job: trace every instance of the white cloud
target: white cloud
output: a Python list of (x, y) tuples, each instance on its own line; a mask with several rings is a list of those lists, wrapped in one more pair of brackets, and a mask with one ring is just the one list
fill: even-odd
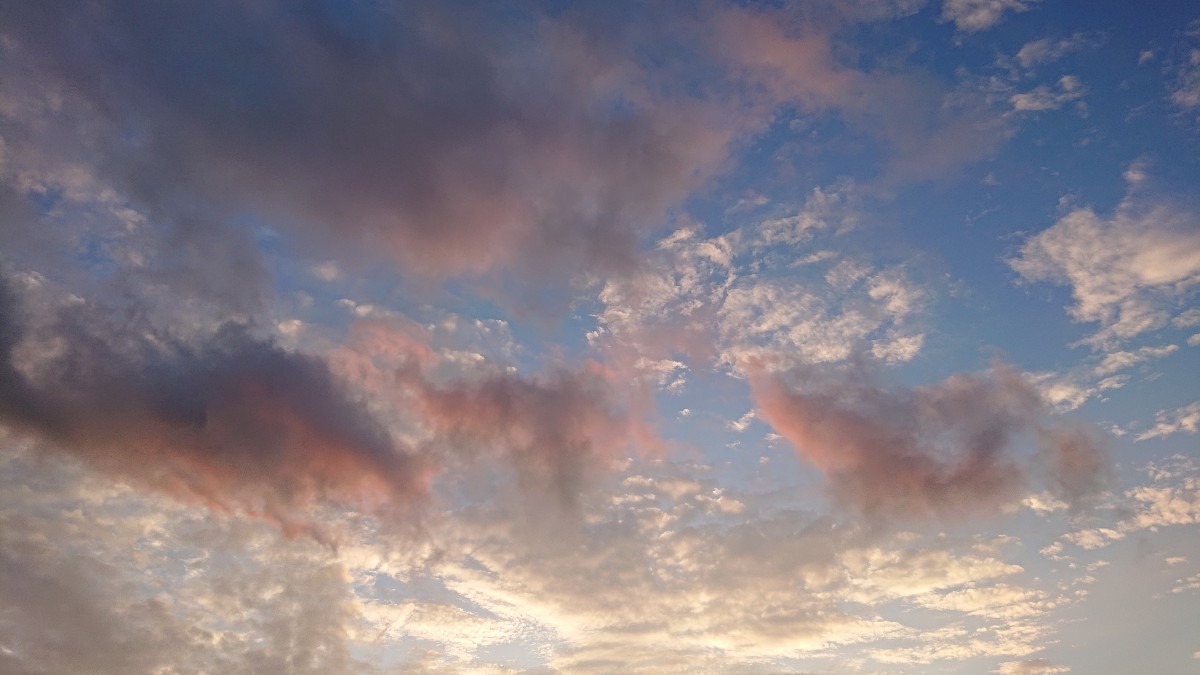
[(1041, 493), (1028, 496), (1022, 502), (1022, 504), (1039, 514), (1042, 515), (1058, 511), (1066, 511), (1070, 505), (1048, 493)]
[(331, 282), (340, 278), (342, 274), (339, 266), (336, 261), (327, 261), (312, 266), (310, 269), (311, 274), (316, 278), (325, 282)]
[(942, 20), (953, 21), (958, 29), (965, 32), (976, 32), (990, 28), (1001, 22), (1006, 12), (1025, 12), (1038, 0), (944, 0), (942, 11)]
[(1184, 112), (1190, 112), (1200, 110), (1200, 49), (1192, 49), (1188, 54), (1186, 60), (1178, 69), (1175, 85), (1169, 96), (1170, 102)]
[(1101, 330), (1087, 340), (1095, 347), (1111, 348), (1122, 341), (1169, 324), (1172, 307), (1192, 294), (1200, 280), (1200, 217), (1163, 200), (1152, 200), (1134, 192), (1126, 197), (1111, 216), (1100, 215), (1090, 208), (1076, 208), (1065, 215), (1050, 228), (1029, 238), (1009, 264), (1026, 281), (1047, 281), (1069, 285), (1076, 303), (1068, 309), (1074, 320), (1099, 324)]
[(1156, 415), (1155, 426), (1148, 430), (1137, 435), (1134, 440), (1141, 441), (1164, 437), (1178, 433), (1196, 434), (1200, 429), (1200, 400), (1171, 411), (1159, 411)]
[(1192, 591), (1200, 591), (1200, 573), (1184, 579), (1179, 580), (1171, 592), (1177, 594)]
[(1001, 675), (1052, 675), (1070, 672), (1070, 667), (1054, 664), (1044, 659), (1034, 659), (1015, 662), (1003, 663), (997, 672)]
[[(799, 363), (836, 363), (856, 354), (870, 354), (889, 364), (915, 359), (925, 340), (917, 325), (926, 304), (927, 290), (912, 280), (904, 264), (882, 267), (868, 260), (844, 257), (828, 249), (804, 252), (816, 233), (843, 230), (858, 222), (853, 186), (840, 183), (833, 188), (813, 190), (796, 216), (761, 220), (719, 237), (705, 238), (696, 225), (683, 226), (656, 243), (653, 263), (628, 276), (608, 280), (597, 295), (603, 309), (597, 314), (598, 327), (587, 336), (592, 346), (629, 351), (639, 363), (670, 361), (698, 369), (694, 359), (740, 372), (751, 360), (770, 368), (783, 368)], [(764, 260), (775, 259), (791, 261), (787, 275), (763, 274)]]
[(1184, 328), (1200, 325), (1200, 309), (1193, 308), (1185, 311), (1176, 316), (1172, 321), (1172, 325), (1177, 327)]
[(1121, 388), (1129, 382), (1128, 375), (1112, 375), (1097, 379), (1093, 375), (1092, 369), (1077, 369), (1063, 373), (1044, 372), (1025, 374), (1030, 382), (1036, 387), (1043, 398), (1059, 412), (1065, 412), (1079, 408), (1090, 399), (1101, 396), (1105, 392)]
[(1131, 351), (1117, 351), (1106, 354), (1103, 359), (1094, 369), (1094, 373), (1098, 376), (1104, 376), (1111, 375), (1119, 371), (1150, 360), (1167, 356), (1178, 350), (1177, 345), (1166, 345), (1158, 347), (1144, 347)]

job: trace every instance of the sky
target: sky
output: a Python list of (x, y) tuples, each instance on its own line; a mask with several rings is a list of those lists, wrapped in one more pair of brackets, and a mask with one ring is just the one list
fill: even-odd
[(402, 0), (0, 1), (0, 671), (16, 674), (241, 673), (1200, 673), (1200, 6), (1190, 1), (944, 0), (406, 2)]

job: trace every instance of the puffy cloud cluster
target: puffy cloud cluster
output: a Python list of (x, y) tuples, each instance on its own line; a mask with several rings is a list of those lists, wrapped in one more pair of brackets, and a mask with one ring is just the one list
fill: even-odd
[[(833, 237), (856, 226), (858, 216), (856, 188), (848, 183), (828, 189), (814, 189), (793, 215), (760, 218), (741, 228), (716, 237), (705, 237), (697, 225), (682, 227), (659, 241), (653, 256), (654, 264), (634, 275), (608, 280), (598, 296), (603, 306), (590, 341), (607, 349), (631, 349), (652, 364), (665, 359), (683, 359), (682, 365), (693, 368), (717, 365), (742, 375), (749, 367), (785, 370), (792, 366), (842, 362), (867, 353), (886, 363), (911, 361), (920, 351), (924, 338), (920, 323), (928, 303), (929, 289), (916, 281), (905, 264), (884, 265), (819, 246), (825, 236)], [(772, 264), (788, 267), (785, 274), (769, 269)]]
[(1148, 364), (1176, 353), (1179, 349), (1177, 345), (1141, 346), (1135, 349), (1111, 351), (1064, 372), (1044, 372), (1027, 374), (1028, 379), (1034, 384), (1047, 402), (1062, 412), (1077, 409), (1090, 399), (1105, 397), (1107, 393), (1125, 387), (1131, 380), (1130, 369), (1140, 365), (1144, 370)]
[(260, 522), (238, 519), (214, 519), (171, 500), (154, 498), (81, 470), (73, 463), (27, 457), (10, 447), (1, 459), (0, 526), (0, 669), (7, 673), (93, 673), (107, 675), (168, 669), (180, 672), (285, 672), (313, 674), (370, 672), (370, 665), (351, 654), (349, 636), (358, 633), (354, 598), (336, 553), (307, 539), (285, 539), (278, 531)]
[(1086, 89), (1076, 76), (1064, 75), (1057, 81), (1057, 91), (1045, 85), (1041, 85), (1028, 92), (1013, 95), (1010, 100), (1015, 111), (1028, 111), (1033, 112), (1059, 109), (1068, 102), (1080, 99), (1086, 93)]
[(1110, 216), (1104, 216), (1087, 207), (1071, 210), (1049, 228), (1029, 238), (1009, 263), (1026, 281), (1049, 281), (1070, 286), (1075, 302), (1068, 310), (1077, 321), (1098, 323), (1101, 329), (1087, 340), (1094, 346), (1109, 349), (1135, 336), (1166, 326), (1180, 303), (1193, 295), (1200, 280), (1200, 221), (1195, 213), (1164, 200), (1150, 198), (1135, 191), (1125, 197)]

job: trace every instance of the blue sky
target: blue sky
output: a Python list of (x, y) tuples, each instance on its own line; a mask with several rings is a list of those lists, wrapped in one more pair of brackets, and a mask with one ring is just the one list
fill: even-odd
[(406, 672), (1188, 673), (1200, 668), (1200, 389), (1200, 12), (1190, 3), (1079, 3), (1048, 0), (833, 0), (759, 3), (226, 1), (215, 3), (0, 3), (0, 671), (19, 673)]

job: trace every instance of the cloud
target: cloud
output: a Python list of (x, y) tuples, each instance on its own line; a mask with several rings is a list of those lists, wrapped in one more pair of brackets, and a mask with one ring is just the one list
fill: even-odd
[(1200, 400), (1171, 411), (1162, 410), (1156, 413), (1155, 426), (1135, 436), (1135, 441), (1141, 441), (1169, 436), (1178, 433), (1196, 434), (1200, 429)]
[(1042, 425), (1043, 403), (1035, 389), (1018, 375), (999, 365), (986, 374), (957, 374), (939, 383), (915, 389), (883, 388), (859, 376), (823, 380), (812, 373), (795, 373), (788, 379), (775, 375), (759, 374), (751, 378), (751, 389), (761, 417), (827, 476), (836, 499), (875, 517), (955, 516), (991, 511), (1018, 498), (1028, 471), (1013, 451), (1017, 436), (1036, 432), (1044, 447), (1039, 459), (1046, 467), (1050, 488), (1075, 503), (1104, 483), (1108, 463), (1104, 452), (1084, 431)]
[(1026, 281), (1047, 281), (1070, 286), (1076, 303), (1068, 309), (1074, 320), (1099, 324), (1101, 329), (1086, 341), (1094, 347), (1109, 349), (1132, 337), (1166, 326), (1176, 305), (1192, 295), (1200, 278), (1200, 221), (1195, 213), (1160, 198), (1152, 198), (1135, 191), (1128, 194), (1108, 217), (1085, 207), (1070, 211), (1049, 228), (1027, 239), (1009, 265)]
[(1028, 92), (1013, 95), (1010, 100), (1015, 111), (1042, 111), (1059, 109), (1068, 102), (1080, 99), (1087, 91), (1075, 76), (1065, 75), (1057, 82), (1059, 90), (1055, 91), (1045, 85), (1041, 85)]
[(1194, 462), (1178, 454), (1163, 464), (1151, 464), (1146, 468), (1152, 479), (1151, 483), (1130, 488), (1124, 492), (1124, 501), (1118, 507), (1119, 518), (1109, 527), (1100, 526), (1081, 529), (1062, 536), (1063, 540), (1085, 549), (1099, 549), (1124, 538), (1131, 533), (1148, 530), (1153, 532), (1163, 527), (1200, 524), (1200, 482)]
[[(870, 647), (894, 645), (897, 640), (926, 644), (928, 626), (908, 626), (909, 610), (949, 597), (938, 625), (953, 625), (966, 618), (982, 630), (974, 655), (1027, 654), (1036, 649), (1029, 636), (1055, 598), (1025, 587), (1023, 569), (1005, 559), (1004, 538), (975, 537), (965, 541), (906, 533), (893, 535), (826, 518), (812, 519), (798, 512), (764, 513), (747, 523), (737, 511), (718, 508), (697, 498), (711, 494), (711, 480), (677, 464), (655, 463), (632, 470), (598, 507), (599, 494), (584, 503), (586, 532), (560, 532), (549, 543), (504, 510), (512, 507), (503, 500), (488, 510), (470, 509), (458, 513), (433, 570), (459, 606), (469, 607), (474, 617), (497, 617), (532, 640), (523, 651), (546, 654), (551, 667), (574, 672), (610, 672), (614, 668), (651, 671), (687, 669), (698, 663), (716, 670), (741, 670), (752, 665), (796, 670), (787, 660), (814, 657), (860, 658)], [(1001, 602), (953, 603), (954, 595), (972, 587), (991, 588), (999, 583), (1017, 617), (999, 618)], [(1002, 625), (1023, 627), (1027, 635), (990, 639), (981, 634)], [(751, 514), (767, 504), (755, 495), (738, 494)], [(476, 619), (462, 616), (464, 626)]]
[(314, 252), (366, 251), (389, 256), (410, 272), (442, 277), (502, 268), (541, 271), (629, 265), (639, 235), (715, 170), (736, 127), (696, 98), (665, 93), (629, 54), (624, 41), (642, 41), (654, 22), (632, 22), (615, 35), (572, 12), (553, 22), (533, 13), (510, 14), (492, 7), (446, 9), (417, 3), (349, 5), (341, 9), (270, 2), (164, 7), (145, 1), (115, 9), (75, 1), (48, 13), (29, 5), (9, 13), (4, 29), (8, 52), (31, 72), (15, 81), (27, 90), (40, 81), (65, 93), (62, 102), (87, 121), (96, 167), (116, 191), (165, 221), (179, 213), (185, 202), (222, 217), (246, 210), (297, 235)]
[(262, 672), (325, 673), (371, 672), (349, 649), (358, 623), (347, 573), (334, 552), (307, 539), (289, 539), (260, 522), (238, 518), (212, 519), (184, 505), (119, 486), (60, 457), (34, 457), (8, 446), (5, 450), (0, 501), (0, 623), (5, 642), (0, 652), (0, 666), (7, 674), (92, 673), (107, 675), (175, 669), (184, 672)]
[(1191, 113), (1200, 109), (1200, 49), (1191, 49), (1187, 55), (1184, 61), (1178, 68), (1174, 85), (1170, 92), (1169, 97), (1170, 102), (1180, 110), (1186, 113)]
[[(848, 20), (910, 12), (915, 3), (858, 3), (830, 13), (707, 7), (667, 15), (657, 7), (575, 8), (551, 15), (526, 6), (508, 11), (493, 5), (450, 8), (419, 3), (356, 3), (340, 8), (272, 2), (163, 7), (143, 0), (115, 9), (73, 0), (49, 10), (34, 4), (13, 8), (3, 28), (12, 102), (3, 108), (8, 179), (17, 196), (93, 207), (145, 223), (127, 233), (115, 226), (100, 251), (145, 258), (144, 238), (177, 234), (196, 239), (190, 251), (212, 250), (216, 232), (247, 275), (264, 276), (246, 222), (270, 229), (317, 262), (311, 273), (324, 280), (373, 263), (392, 262), (407, 277), (488, 279), (481, 287), (495, 294), (521, 287), (508, 298), (540, 307), (539, 281), (636, 268), (638, 247), (690, 195), (724, 170), (739, 140), (762, 132), (782, 107), (810, 114), (842, 109), (853, 126), (883, 145), (890, 184), (932, 178), (991, 153), (1008, 131), (1003, 118), (971, 93), (920, 72), (896, 69), (867, 72), (841, 61), (836, 36)], [(196, 254), (192, 271), (218, 292), (236, 291), (239, 279)], [(680, 72), (705, 81), (704, 92), (678, 85)], [(44, 227), (21, 226), (14, 232), (27, 240), (46, 236)], [(541, 295), (557, 296), (561, 286), (542, 285)], [(686, 64), (675, 60), (672, 47), (688, 53)]]
[(1057, 40), (1049, 38), (1044, 38), (1026, 43), (1020, 48), (1015, 57), (1022, 67), (1029, 68), (1057, 60), (1072, 52), (1095, 46), (1099, 43), (1099, 39), (1083, 33), (1075, 33), (1069, 37)]
[(976, 32), (988, 29), (1001, 22), (1005, 13), (1011, 11), (1017, 13), (1029, 10), (1037, 0), (944, 0), (942, 8), (942, 20), (953, 21), (957, 29), (964, 32)]
[(1092, 398), (1104, 398), (1106, 393), (1126, 386), (1131, 381), (1131, 374), (1123, 372), (1133, 367), (1174, 354), (1179, 349), (1177, 345), (1143, 346), (1132, 350), (1119, 350), (1100, 355), (1064, 372), (1027, 373), (1026, 378), (1036, 387), (1047, 402), (1061, 412), (1077, 409)]
[(555, 493), (563, 504), (575, 506), (588, 473), (626, 456), (629, 452), (650, 453), (662, 447), (645, 417), (652, 411), (630, 408), (618, 398), (618, 390), (609, 383), (604, 368), (593, 362), (578, 370), (557, 369), (541, 377), (524, 377), (510, 373), (485, 373), (439, 383), (416, 367), (404, 367), (396, 375), (397, 394), (416, 407), (422, 425), (432, 432), (434, 446), (447, 446), (456, 454), (467, 453), (472, 448), (485, 453), (501, 450), (514, 462), (526, 487), (544, 486)]
[(404, 507), (422, 494), (429, 466), (392, 440), (387, 430), (342, 388), (322, 359), (288, 351), (253, 336), (244, 325), (225, 324), (200, 343), (186, 343), (145, 326), (120, 326), (100, 307), (77, 301), (37, 318), (6, 279), (0, 290), (0, 418), (4, 424), (116, 474), (221, 509), (241, 510), (275, 520), (286, 528), (303, 528), (307, 517), (301, 512), (317, 501), (341, 501), (363, 507)]
[(1055, 664), (1045, 659), (1027, 660), (1003, 663), (997, 672), (1003, 675), (1051, 675), (1070, 672), (1070, 668), (1066, 666)]
[(1133, 351), (1119, 351), (1106, 353), (1102, 361), (1093, 369), (1096, 376), (1106, 376), (1141, 363), (1170, 355), (1178, 350), (1178, 345), (1165, 345), (1157, 347), (1149, 346), (1139, 348)]
[(501, 357), (507, 349), (487, 350), (477, 344), (470, 350), (448, 347), (457, 343), (459, 331), (481, 329), (451, 317), (434, 326), (433, 331), (400, 315), (385, 319), (361, 319), (351, 325), (349, 338), (329, 355), (331, 366), (341, 379), (368, 395), (371, 407), (424, 456), (436, 457), (442, 471), (465, 470), (476, 464), (492, 474), (515, 470), (516, 489), (536, 501), (549, 496), (550, 508), (577, 507), (579, 501), (615, 463), (628, 457), (662, 453), (664, 444), (655, 431), (656, 408), (651, 397), (659, 380), (639, 380), (591, 359), (574, 366), (552, 361), (541, 373), (525, 374)]

